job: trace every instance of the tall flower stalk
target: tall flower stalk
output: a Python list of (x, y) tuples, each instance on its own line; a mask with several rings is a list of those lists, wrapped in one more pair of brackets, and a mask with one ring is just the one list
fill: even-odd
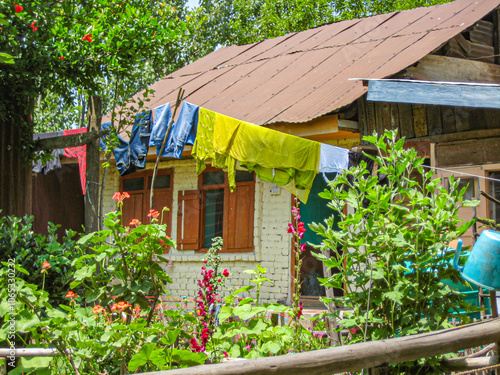
[(305, 251), (306, 243), (300, 244), (306, 230), (304, 227), (304, 223), (300, 221), (301, 217), (300, 212), (300, 201), (296, 198), (294, 198), (294, 205), (292, 208), (292, 219), (290, 224), (289, 222), (287, 232), (293, 234), (293, 255), (295, 258), (294, 277), (293, 275), (295, 290), (292, 296), (292, 309), (291, 314), (295, 336), (296, 346), (296, 350), (299, 351), (302, 346), (300, 335), (301, 326), (300, 325), (300, 319), (303, 313), (303, 307), (300, 299), (301, 293), (301, 287), (302, 281), (300, 277), (300, 273), (302, 262), (301, 253)]
[[(208, 251), (201, 271), (202, 279), (198, 281), (199, 290), (198, 291), (198, 297), (196, 300), (197, 310), (197, 314), (200, 324), (201, 331), (198, 340), (194, 337), (191, 340), (191, 350), (194, 352), (203, 352), (207, 350), (207, 345), (211, 340), (216, 328), (216, 303), (220, 302), (217, 293), (224, 284), (225, 278), (229, 277), (229, 272), (226, 268), (219, 274), (219, 268), (221, 261), (219, 253), (223, 245), (223, 240), (219, 237), (215, 237), (212, 242), (212, 246)], [(214, 344), (212, 347), (212, 355), (215, 359), (217, 355)]]

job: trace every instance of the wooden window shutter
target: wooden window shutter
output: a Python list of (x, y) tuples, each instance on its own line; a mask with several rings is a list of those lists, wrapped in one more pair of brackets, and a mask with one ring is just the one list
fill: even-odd
[(200, 214), (201, 202), (199, 190), (186, 190), (184, 191), (179, 191), (178, 200), (177, 240), (178, 250), (196, 250), (200, 249)]
[(235, 192), (228, 194), (228, 211), (227, 240), (224, 244), (229, 251), (240, 252), (253, 250), (254, 222), (254, 195), (255, 187), (254, 183), (241, 184), (237, 186)]
[(144, 213), (143, 202), (144, 198), (143, 197), (144, 193), (130, 193), (131, 198), (123, 200), (122, 218), (122, 222), (124, 226), (128, 225), (132, 219), (137, 219), (143, 223), (149, 223), (149, 220), (144, 220), (150, 218), (145, 217)]

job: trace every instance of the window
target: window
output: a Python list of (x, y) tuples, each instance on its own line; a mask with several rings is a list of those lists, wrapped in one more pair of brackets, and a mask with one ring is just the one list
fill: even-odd
[[(457, 188), (459, 191), (464, 188), (466, 188), (466, 191), (464, 195), (464, 199), (466, 200), (479, 199), (479, 195), (478, 180), (477, 178), (466, 178), (459, 176), (455, 176), (455, 180), (459, 178), (460, 180)], [(449, 192), (449, 182), (447, 178), (446, 180), (446, 187)]]
[[(498, 225), (500, 222), (500, 205), (490, 200), (490, 209), (491, 217)], [(496, 199), (500, 201), (500, 182), (494, 181), (489, 181), (490, 191), (490, 195)], [(489, 177), (494, 178), (500, 180), (500, 171), (489, 172)]]
[(210, 248), (213, 237), (220, 236), (224, 239), (224, 252), (253, 252), (253, 233), (254, 225), (253, 221), (254, 205), (255, 179), (254, 174), (244, 171), (236, 171), (236, 190), (231, 193), (228, 186), (227, 173), (220, 170), (210, 169), (203, 172), (199, 178), (199, 189), (191, 191), (179, 191), (179, 198), (177, 239), (179, 250), (204, 250)]
[[(137, 172), (121, 178), (120, 183), (120, 191), (125, 191), (129, 193), (131, 197), (124, 200), (122, 221), (125, 226), (134, 218), (138, 219), (143, 223), (149, 223), (150, 218), (147, 217), (150, 207), (150, 196), (153, 170)], [(159, 170), (155, 180), (154, 201), (154, 209), (161, 211), (165, 206), (172, 210), (173, 184), (172, 178), (173, 176), (171, 169)], [(167, 235), (171, 235), (171, 211), (165, 211), (163, 218), (163, 223), (167, 225)]]

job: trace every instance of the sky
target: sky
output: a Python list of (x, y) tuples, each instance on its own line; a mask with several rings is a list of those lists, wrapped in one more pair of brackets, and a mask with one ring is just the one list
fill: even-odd
[(199, 2), (198, 0), (188, 0), (187, 2), (187, 6), (192, 8), (196, 6), (198, 6)]

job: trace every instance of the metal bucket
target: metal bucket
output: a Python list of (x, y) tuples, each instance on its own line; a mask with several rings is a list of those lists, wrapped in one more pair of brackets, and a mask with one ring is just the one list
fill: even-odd
[(500, 290), (500, 233), (492, 230), (483, 231), (474, 245), (469, 257), (464, 266), (459, 266), (458, 262), (461, 250), (461, 240), (457, 247), (453, 264), (454, 268), (460, 271), (463, 278), (472, 283), (486, 289), (495, 290)]

